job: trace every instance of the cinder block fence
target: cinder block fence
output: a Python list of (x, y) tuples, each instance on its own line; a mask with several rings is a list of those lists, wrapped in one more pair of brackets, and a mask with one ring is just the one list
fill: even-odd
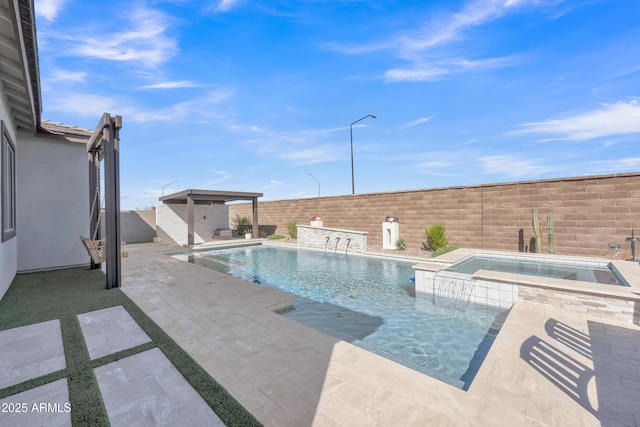
[[(400, 226), (399, 237), (405, 240), (410, 250), (419, 250), (426, 241), (424, 231), (436, 223), (444, 223), (449, 244), (462, 247), (514, 251), (529, 251), (535, 236), (532, 224), (532, 210), (536, 207), (542, 229), (542, 252), (547, 252), (547, 214), (553, 213), (557, 254), (607, 256), (609, 242), (616, 242), (626, 247), (625, 239), (631, 235), (632, 228), (637, 227), (640, 234), (640, 172), (634, 173), (592, 176), (416, 190), (259, 202), (260, 231), (288, 235), (287, 223), (294, 220), (301, 224), (308, 224), (311, 216), (322, 216), (325, 227), (367, 231), (369, 249), (382, 247), (382, 226), (385, 216), (398, 216)], [(240, 215), (251, 216), (251, 204), (230, 204), (230, 218)]]

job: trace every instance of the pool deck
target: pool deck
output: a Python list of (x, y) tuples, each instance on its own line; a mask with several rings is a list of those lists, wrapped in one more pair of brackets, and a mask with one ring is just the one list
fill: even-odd
[[(428, 425), (457, 426), (511, 425), (596, 426), (640, 425), (640, 326), (622, 321), (603, 319), (524, 302), (515, 304), (469, 390), (463, 391), (281, 316), (271, 311), (291, 303), (293, 296), (165, 256), (163, 252), (176, 248), (161, 244), (128, 245), (129, 258), (123, 260), (123, 291), (265, 426), (415, 426)], [(626, 273), (640, 278), (640, 265)]]

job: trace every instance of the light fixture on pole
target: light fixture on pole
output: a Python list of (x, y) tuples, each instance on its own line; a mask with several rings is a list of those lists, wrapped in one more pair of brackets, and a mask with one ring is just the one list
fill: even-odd
[(180, 181), (173, 181), (168, 184), (164, 185), (162, 188), (162, 195), (164, 198), (164, 189), (169, 186), (175, 183), (177, 183)]
[(370, 117), (374, 119), (378, 118), (374, 115), (369, 114), (355, 121), (350, 124), (350, 135), (351, 157), (351, 161), (352, 183), (352, 194), (355, 194), (354, 179), (354, 166), (353, 147), (352, 126), (357, 123), (369, 117)]
[(311, 177), (317, 181), (318, 185), (318, 197), (320, 197), (320, 182), (313, 174), (309, 173), (307, 174), (311, 176)]

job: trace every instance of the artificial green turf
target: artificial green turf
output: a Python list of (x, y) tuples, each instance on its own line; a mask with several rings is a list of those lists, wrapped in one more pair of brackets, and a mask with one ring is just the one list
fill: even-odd
[[(109, 426), (108, 418), (94, 373), (94, 368), (158, 346), (177, 369), (227, 426), (257, 426), (262, 425), (245, 409), (135, 304), (119, 289), (105, 290), (106, 279), (102, 271), (82, 268), (69, 269), (17, 275), (0, 303), (0, 331), (55, 319), (60, 319), (66, 362), (65, 369), (0, 390), (0, 399), (66, 377), (68, 381), (72, 421), (73, 425)], [(122, 305), (153, 341), (91, 361), (84, 340), (77, 315), (118, 305)]]

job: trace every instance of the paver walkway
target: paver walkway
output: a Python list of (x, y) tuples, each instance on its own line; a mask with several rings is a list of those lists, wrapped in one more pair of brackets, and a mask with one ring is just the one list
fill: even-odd
[(66, 378), (55, 381), (11, 396), (0, 400), (0, 408), (4, 409), (0, 414), (0, 427), (32, 426), (63, 427), (72, 426), (71, 420), (68, 387)]
[(122, 306), (117, 306), (94, 311), (78, 315), (78, 318), (91, 360), (95, 359), (151, 341), (151, 340), (135, 321)]
[(112, 426), (224, 426), (222, 422), (206, 403), (187, 382), (158, 348), (155, 348), (100, 367), (94, 370)]
[(65, 368), (65, 359), (59, 320), (53, 320), (15, 328), (0, 332), (0, 389), (23, 382), (29, 379), (45, 375)]
[[(180, 374), (159, 348), (151, 349), (93, 369), (112, 426), (224, 426), (221, 420)], [(6, 388), (65, 368), (65, 357), (59, 319), (0, 331), (0, 388)], [(64, 378), (0, 399), (0, 427), (29, 426), (71, 426), (71, 408), (67, 380)], [(117, 306), (77, 315), (91, 360), (95, 359), (152, 341), (122, 306)]]

